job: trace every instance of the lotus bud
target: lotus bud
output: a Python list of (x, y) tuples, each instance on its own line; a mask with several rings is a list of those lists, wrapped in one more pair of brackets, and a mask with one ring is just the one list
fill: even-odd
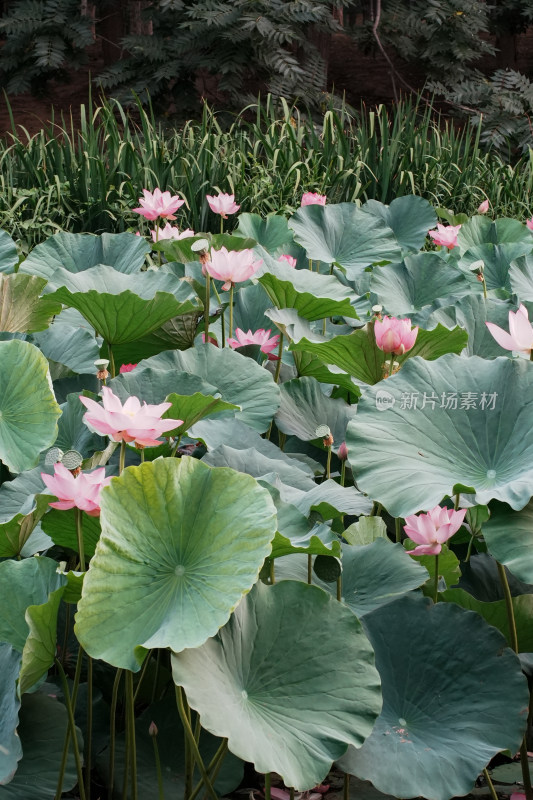
[(150, 737), (155, 737), (158, 735), (158, 728), (154, 721), (151, 721), (148, 731)]
[(348, 450), (345, 442), (343, 442), (340, 446), (337, 453), (338, 457), (341, 461), (345, 461), (348, 457)]

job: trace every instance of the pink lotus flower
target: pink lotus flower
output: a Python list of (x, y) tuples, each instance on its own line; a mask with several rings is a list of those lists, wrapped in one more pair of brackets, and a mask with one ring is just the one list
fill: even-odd
[(155, 405), (144, 402), (142, 406), (140, 400), (134, 396), (128, 397), (123, 406), (120, 400), (109, 387), (103, 386), (102, 393), (103, 406), (91, 399), (83, 396), (79, 398), (89, 411), (84, 415), (83, 420), (88, 427), (103, 435), (107, 435), (115, 441), (135, 442), (136, 446), (158, 446), (161, 442), (157, 439), (165, 432), (178, 427), (182, 424), (183, 420), (168, 419), (162, 420), (161, 415), (171, 407), (171, 403), (167, 402)]
[(466, 512), (466, 508), (457, 511), (437, 506), (427, 513), (423, 513), (418, 516), (412, 515), (405, 518), (404, 530), (407, 536), (418, 545), (415, 549), (407, 552), (414, 555), (439, 554), (442, 549), (442, 544), (457, 532), (463, 523)]
[[(215, 337), (208, 335), (207, 337), (207, 341), (212, 344), (218, 347), (218, 343)], [(206, 341), (206, 336), (205, 332), (203, 333), (202, 334), (202, 341), (205, 345)]]
[(348, 449), (345, 442), (342, 442), (338, 449), (337, 455), (340, 460), (343, 461), (347, 459), (348, 457)]
[(129, 363), (131, 364), (122, 364), (119, 370), (120, 374), (128, 373), (135, 369), (136, 365), (138, 364), (133, 364)]
[(418, 327), (411, 329), (411, 319), (406, 319), (400, 320), (394, 317), (384, 316), (382, 320), (376, 319), (374, 326), (375, 337), (378, 348), (387, 353), (393, 353), (397, 355), (403, 354), (412, 348), (416, 340), (418, 332)]
[(303, 194), (301, 201), (301, 207), (309, 205), (320, 205), (325, 206), (327, 201), (327, 196), (316, 193), (311, 192), (307, 192)]
[(457, 242), (457, 235), (462, 225), (452, 226), (445, 226), (441, 224), (437, 224), (437, 231), (431, 230), (429, 232), (429, 236), (434, 240), (435, 244), (446, 247), (450, 250), (456, 246)]
[(262, 260), (255, 262), (253, 259), (253, 251), (249, 249), (245, 249), (240, 251), (228, 251), (224, 246), (219, 250), (211, 249), (210, 261), (206, 263), (206, 269), (210, 276), (224, 282), (222, 289), (229, 290), (231, 286), (238, 282), (246, 281), (258, 270), (262, 263)]
[(187, 229), (180, 233), (178, 228), (167, 222), (164, 228), (159, 228), (159, 230), (152, 230), (151, 235), (154, 242), (171, 239), (176, 240), (187, 238), (194, 236), (196, 234), (191, 229)]
[(227, 342), (230, 346), (233, 349), (249, 345), (260, 345), (261, 352), (270, 354), (279, 346), (280, 335), (275, 335), (269, 339), (271, 329), (266, 330), (260, 329), (253, 333), (250, 329), (246, 334), (240, 328), (236, 328), (235, 332), (236, 338), (228, 338)]
[(174, 212), (186, 202), (177, 196), (172, 196), (168, 190), (163, 192), (157, 187), (152, 194), (148, 189), (143, 189), (144, 198), (139, 198), (140, 207), (132, 210), (140, 214), (149, 220), (154, 220), (160, 218), (175, 219)]
[(278, 259), (279, 262), (283, 262), (283, 261), (288, 263), (290, 267), (295, 268), (297, 263), (297, 259), (288, 254), (282, 254)]
[(486, 322), (487, 327), (494, 338), (504, 349), (523, 353), (530, 355), (533, 348), (533, 326), (529, 321), (527, 308), (521, 304), (517, 312), (509, 312), (509, 334), (494, 323)]
[(526, 221), (526, 225), (532, 232), (533, 230), (533, 216), (532, 218)]
[(42, 480), (50, 491), (58, 498), (58, 502), (51, 502), (50, 506), (56, 509), (65, 510), (76, 507), (84, 511), (91, 516), (98, 516), (100, 512), (99, 497), (101, 489), (109, 484), (111, 477), (105, 477), (105, 468), (101, 468), (89, 473), (80, 473), (76, 478), (61, 462), (54, 464), (54, 476), (41, 472)]
[(485, 199), (479, 206), (477, 210), (478, 214), (484, 214), (488, 212), (489, 208), (489, 200)]
[(211, 210), (216, 214), (220, 214), (222, 218), (226, 219), (228, 214), (234, 214), (240, 209), (240, 205), (235, 203), (235, 198), (234, 194), (220, 193), (216, 196), (205, 195)]

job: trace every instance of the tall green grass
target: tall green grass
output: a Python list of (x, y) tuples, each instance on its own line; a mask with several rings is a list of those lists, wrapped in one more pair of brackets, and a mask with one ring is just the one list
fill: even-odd
[(12, 130), (0, 144), (0, 225), (27, 249), (58, 230), (103, 232), (137, 229), (142, 221), (132, 211), (143, 188), (165, 188), (186, 198), (177, 224), (199, 230), (217, 229), (218, 223), (207, 207), (204, 194), (219, 190), (234, 193), (243, 210), (261, 214), (298, 208), (302, 192), (310, 190), (327, 194), (330, 202), (377, 200), (388, 203), (402, 194), (418, 193), (437, 205), (472, 214), (483, 199), (488, 196), (495, 214), (521, 217), (532, 214), (529, 202), (533, 181), (533, 162), (531, 154), (512, 165), (480, 148), (479, 130), (466, 123), (461, 129), (439, 118), (427, 107), (406, 99), (389, 110), (384, 106), (355, 112), (347, 107), (327, 110), (318, 123), (296, 109), (268, 97), (235, 116), (218, 115), (205, 106), (200, 120), (187, 122), (180, 130), (166, 129), (150, 112), (139, 107), (129, 115), (117, 101), (107, 101), (94, 108), (82, 107), (80, 128), (62, 119), (31, 136), (12, 119)]

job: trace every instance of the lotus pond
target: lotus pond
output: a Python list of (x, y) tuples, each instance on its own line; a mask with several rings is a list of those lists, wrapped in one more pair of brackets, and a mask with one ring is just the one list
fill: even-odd
[(293, 217), (240, 214), (233, 195), (208, 197), (220, 234), (187, 231), (182, 199), (146, 190), (138, 210), (142, 234), (57, 234), (35, 247), (23, 261), (7, 231), (0, 240), (0, 796), (22, 800), (122, 798), (215, 798), (238, 791), (264, 798), (325, 797), (333, 764), (349, 798), (351, 776), (397, 798), (444, 800), (469, 793), (477, 783), (496, 799), (502, 768), (531, 800), (528, 758), (531, 741), (530, 690), (533, 673), (533, 331), (533, 222), (491, 218), (485, 203), (471, 219), (407, 195), (390, 203), (327, 204), (325, 198), (308, 192)]

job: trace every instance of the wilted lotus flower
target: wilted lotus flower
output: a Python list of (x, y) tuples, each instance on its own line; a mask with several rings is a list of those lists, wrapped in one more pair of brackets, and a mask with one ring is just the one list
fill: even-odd
[(489, 208), (489, 200), (485, 199), (479, 206), (477, 210), (478, 214), (484, 214), (488, 212)]
[(394, 317), (384, 316), (382, 320), (376, 319), (374, 326), (375, 337), (378, 348), (387, 353), (393, 353), (397, 355), (403, 354), (412, 348), (416, 340), (418, 332), (418, 327), (411, 329), (411, 319), (406, 319), (400, 320)]
[(319, 193), (307, 192), (303, 194), (301, 201), (301, 207), (309, 205), (320, 205), (325, 206), (327, 201), (327, 195), (320, 195)]
[(227, 342), (233, 349), (249, 345), (260, 345), (261, 352), (270, 354), (279, 346), (280, 335), (275, 335), (270, 339), (271, 329), (266, 330), (260, 329), (253, 333), (250, 329), (245, 334), (240, 328), (236, 328), (235, 332), (236, 338), (228, 338)]
[(226, 219), (228, 214), (234, 214), (240, 209), (240, 205), (235, 203), (235, 198), (234, 194), (220, 193), (216, 196), (205, 195), (211, 210), (215, 213), (221, 215), (222, 219)]
[(526, 221), (526, 225), (528, 228), (529, 229), (533, 231), (533, 216), (532, 218)]
[(457, 235), (462, 225), (452, 226), (446, 226), (441, 224), (437, 224), (437, 231), (431, 230), (429, 232), (429, 236), (434, 240), (435, 244), (446, 247), (450, 250), (456, 246), (457, 242)]
[(210, 276), (216, 279), (224, 281), (222, 288), (224, 290), (228, 290), (236, 283), (248, 280), (259, 268), (262, 264), (262, 260), (256, 262), (253, 259), (253, 251), (249, 249), (245, 249), (240, 251), (228, 251), (224, 246), (219, 250), (211, 249), (210, 261), (206, 263), (206, 269)]
[(284, 254), (280, 256), (279, 255), (278, 261), (282, 262), (286, 262), (288, 263), (290, 267), (295, 268), (297, 263), (297, 259), (288, 254)]
[(148, 189), (143, 189), (144, 198), (139, 198), (140, 207), (132, 210), (140, 214), (149, 220), (154, 220), (160, 218), (175, 219), (174, 213), (185, 201), (176, 196), (172, 196), (168, 190), (163, 192), (157, 187), (152, 194)]
[(134, 370), (137, 365), (138, 364), (133, 364), (129, 363), (131, 364), (122, 364), (119, 370), (120, 374), (128, 373)]
[(418, 515), (411, 515), (405, 518), (404, 530), (407, 536), (417, 544), (416, 549), (406, 552), (416, 555), (438, 555), (442, 549), (442, 544), (457, 532), (463, 523), (467, 509), (453, 510), (437, 506), (426, 513)]
[(533, 326), (529, 321), (527, 308), (521, 304), (517, 312), (509, 311), (509, 334), (494, 323), (486, 322), (487, 327), (494, 338), (504, 349), (512, 351), (520, 352), (530, 355), (533, 349)]
[(80, 472), (76, 478), (61, 462), (54, 464), (54, 476), (41, 472), (42, 480), (50, 491), (58, 498), (58, 502), (51, 502), (49, 506), (61, 510), (67, 510), (75, 507), (81, 509), (91, 516), (98, 516), (100, 512), (99, 497), (101, 489), (109, 484), (111, 477), (105, 477), (105, 468), (101, 468), (89, 473)]
[(128, 398), (123, 405), (120, 400), (109, 387), (102, 387), (102, 394), (103, 406), (91, 399), (83, 396), (79, 398), (89, 411), (84, 415), (83, 421), (93, 430), (103, 435), (107, 435), (115, 441), (135, 442), (136, 446), (158, 446), (161, 442), (157, 439), (165, 432), (178, 427), (182, 424), (183, 420), (161, 419), (162, 414), (171, 407), (171, 403), (151, 404), (144, 402), (142, 406), (140, 400), (134, 396)]
[(180, 233), (178, 228), (167, 222), (164, 228), (159, 228), (159, 230), (152, 230), (151, 235), (154, 242), (171, 239), (176, 240), (193, 237), (195, 234), (193, 230), (187, 229)]

